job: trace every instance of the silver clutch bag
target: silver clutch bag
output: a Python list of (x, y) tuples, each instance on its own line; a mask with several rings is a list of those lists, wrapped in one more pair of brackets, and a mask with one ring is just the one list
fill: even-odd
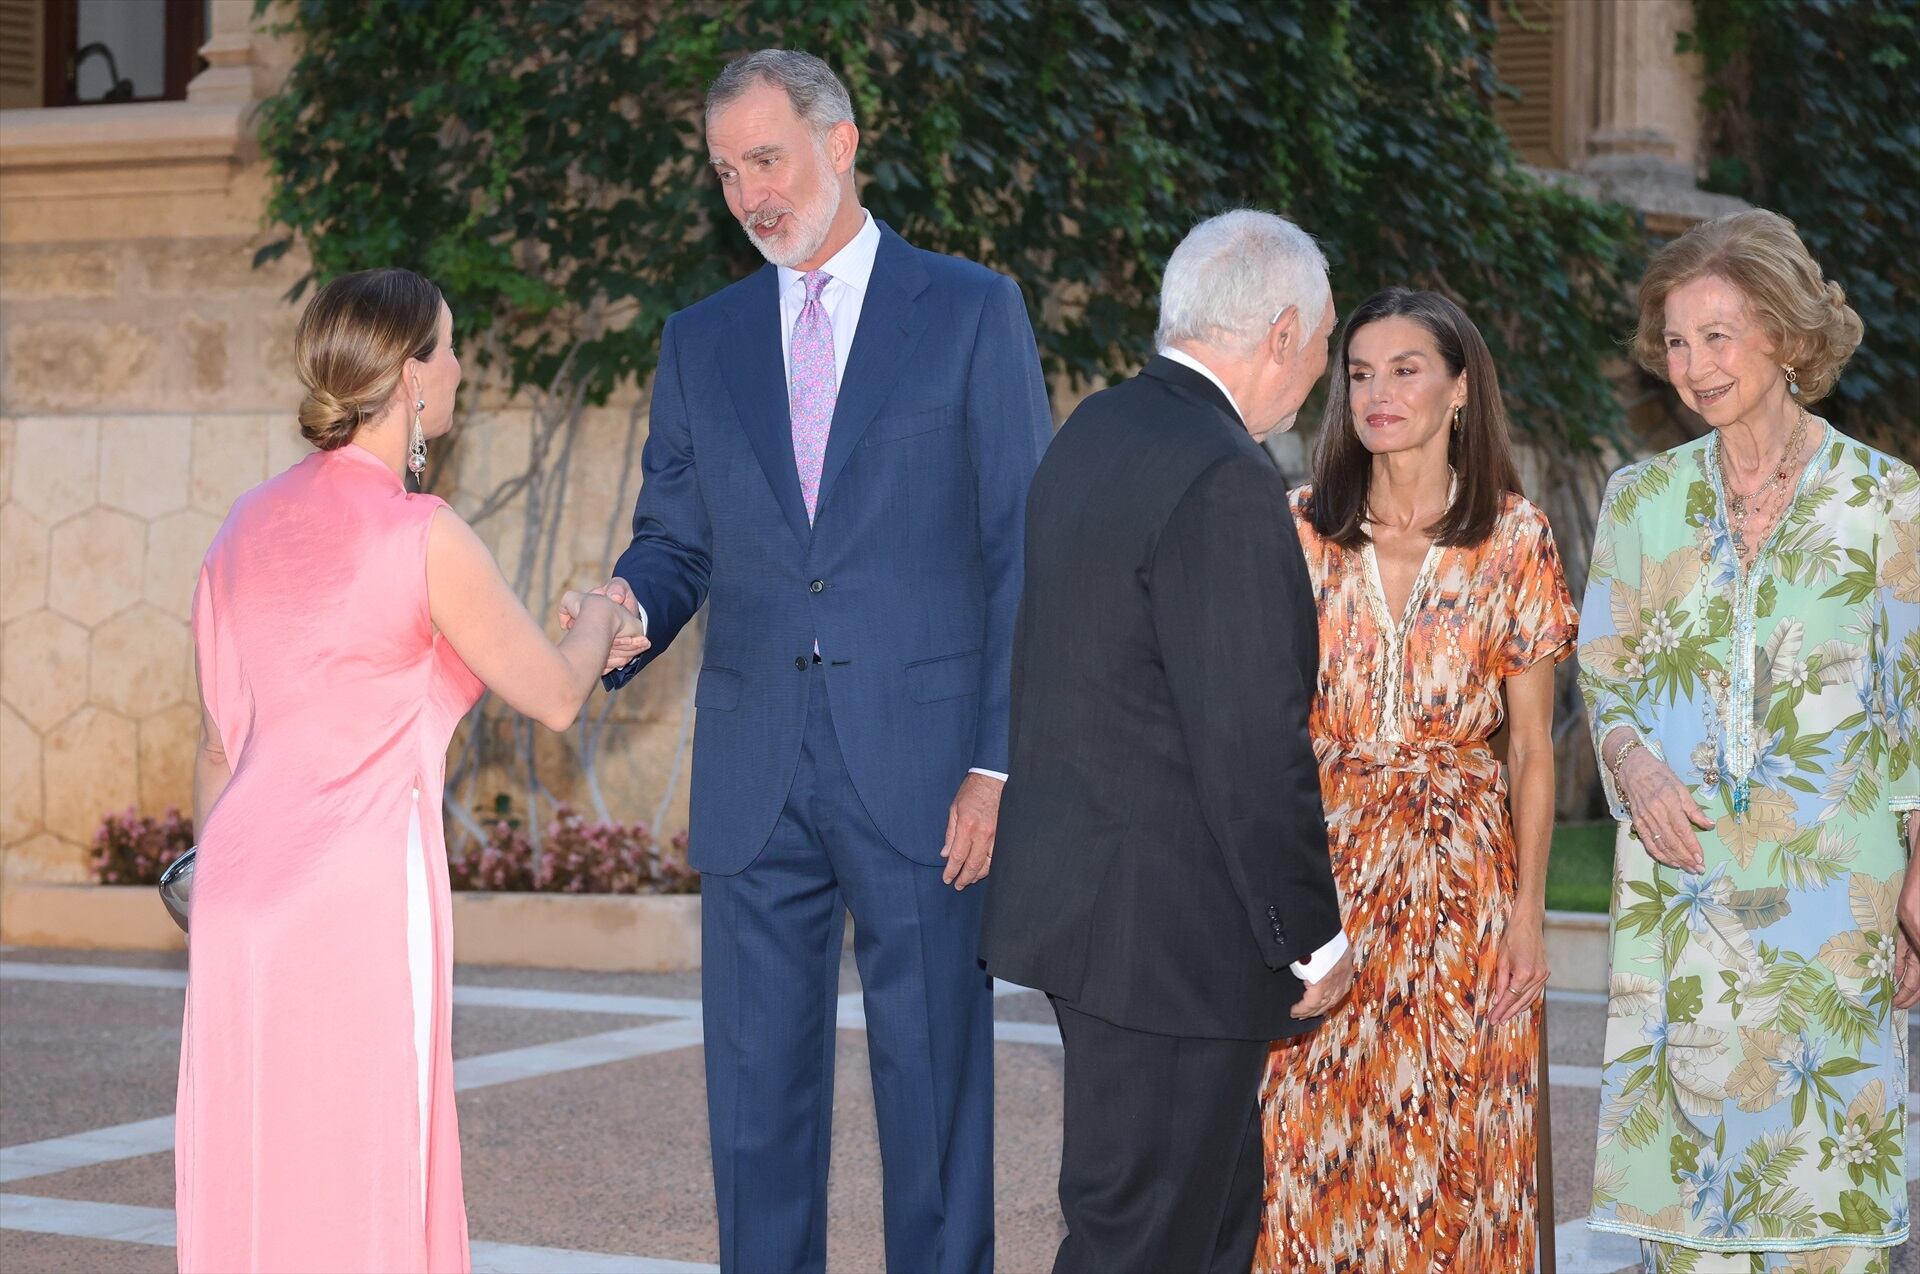
[(158, 887), (161, 899), (170, 915), (183, 931), (188, 931), (190, 902), (197, 852), (197, 845), (189, 849), (165, 869), (160, 879)]

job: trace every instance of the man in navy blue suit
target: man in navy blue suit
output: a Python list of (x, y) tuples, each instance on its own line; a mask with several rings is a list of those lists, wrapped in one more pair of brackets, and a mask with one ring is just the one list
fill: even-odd
[(712, 84), (705, 109), (710, 160), (732, 211), (769, 265), (669, 319), (663, 334), (632, 540), (605, 589), (641, 614), (651, 646), (617, 651), (608, 686), (624, 685), (710, 601), (693, 758), (690, 856), (702, 875), (705, 1051), (722, 1269), (755, 1273), (824, 1269), (837, 979), (846, 910), (854, 920), (882, 1157), (887, 1263), (893, 1274), (989, 1271), (993, 1261), (991, 984), (977, 961), (980, 904), (1007, 766), (1010, 651), (1021, 582), (1024, 496), (1052, 429), (1048, 400), (1024, 303), (1015, 282), (976, 264), (915, 249), (860, 207), (852, 174), (859, 137), (847, 92), (825, 63), (804, 53), (768, 49), (733, 62)]

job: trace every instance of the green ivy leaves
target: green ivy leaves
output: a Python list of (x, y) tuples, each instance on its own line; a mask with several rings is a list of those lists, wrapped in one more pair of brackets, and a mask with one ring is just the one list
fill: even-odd
[(289, 18), (302, 50), (282, 91), (263, 107), (261, 141), (275, 180), (269, 216), (309, 249), (320, 277), (383, 263), (423, 268), (447, 289), (466, 346), (504, 369), (510, 388), (549, 387), (562, 368), (592, 402), (651, 373), (665, 316), (760, 265), (706, 173), (698, 123), (704, 86), (733, 55), (770, 44), (813, 50), (841, 72), (857, 104), (865, 203), (914, 243), (988, 262), (1023, 284), (1047, 371), (1083, 384), (1129, 371), (1150, 352), (1162, 265), (1195, 220), (1232, 206), (1274, 207), (1322, 238), (1342, 307), (1389, 283), (1434, 287), (1453, 295), (1481, 325), (1498, 362), (1509, 411), (1521, 432), (1583, 450), (1616, 433), (1620, 407), (1602, 368), (1630, 322), (1624, 309), (1638, 265), (1639, 233), (1630, 213), (1542, 183), (1520, 168), (1492, 116), (1491, 20), (1475, 0), (1404, 0), (1389, 22), (1351, 0), (1029, 0), (703, 0), (665, 5), (619, 0), (584, 6), (573, 0), (297, 0)]
[(1920, 116), (1915, 113), (1912, 83), (1920, 64), (1920, 10), (1907, 0), (1694, 0), (1695, 29), (1681, 37), (1681, 50), (1701, 53), (1708, 71), (1712, 150), (1709, 184), (1786, 215), (1864, 323), (1866, 336), (1830, 398), (1818, 408), (1840, 428), (1914, 457), (1914, 406), (1920, 402), (1920, 311), (1910, 300), (1920, 292), (1920, 265), (1912, 247), (1920, 240)]

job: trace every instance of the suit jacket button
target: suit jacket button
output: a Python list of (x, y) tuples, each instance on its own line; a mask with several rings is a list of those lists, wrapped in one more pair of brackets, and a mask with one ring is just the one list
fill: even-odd
[(818, 594), (823, 592), (826, 586), (824, 581), (820, 579), (814, 579), (808, 586), (810, 592), (814, 594)]
[(808, 665), (808, 659), (804, 656), (797, 656), (794, 662), (796, 670), (806, 671)]

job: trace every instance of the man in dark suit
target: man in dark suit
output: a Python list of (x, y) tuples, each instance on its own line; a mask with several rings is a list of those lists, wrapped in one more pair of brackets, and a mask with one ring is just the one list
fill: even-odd
[(860, 207), (852, 174), (858, 135), (846, 89), (817, 57), (769, 49), (730, 64), (709, 90), (708, 154), (733, 213), (770, 264), (671, 318), (664, 331), (632, 538), (607, 589), (643, 614), (652, 647), (609, 675), (610, 687), (632, 678), (710, 600), (693, 759), (690, 856), (702, 874), (705, 1053), (722, 1269), (760, 1274), (823, 1269), (839, 963), (845, 910), (853, 913), (883, 1164), (887, 1262), (894, 1274), (986, 1274), (993, 1262), (991, 984), (977, 960), (981, 897), (1006, 770), (1008, 685), (1026, 490), (1051, 431), (1051, 413), (1025, 305), (1014, 281), (970, 262), (914, 249)]
[(981, 950), (994, 975), (1050, 994), (1065, 1044), (1065, 1124), (1060, 1194), (1067, 1227), (1054, 1270), (1106, 1274), (1184, 1271), (1244, 1274), (1252, 1258), (1263, 1188), (1258, 1092), (1269, 1041), (1307, 1029), (1347, 990), (1352, 970), (1330, 866), (1308, 717), (1318, 673), (1314, 599), (1280, 475), (1257, 440), (1290, 420), (1323, 370), (1333, 318), (1323, 256), (1300, 229), (1273, 215), (1242, 210), (1201, 223), (1171, 256), (1161, 294), (1160, 354), (1133, 379), (1089, 397), (1062, 428), (1035, 475), (1027, 511), (1026, 580), (1014, 645), (1011, 762)]

